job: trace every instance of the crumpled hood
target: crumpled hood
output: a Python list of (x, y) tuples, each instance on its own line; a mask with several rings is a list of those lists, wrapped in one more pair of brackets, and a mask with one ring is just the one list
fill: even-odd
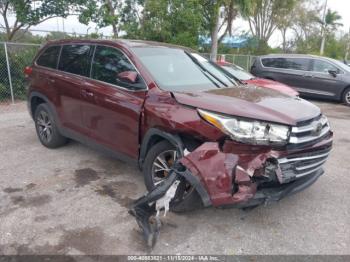
[(298, 122), (317, 117), (321, 112), (318, 107), (300, 98), (289, 96), (275, 90), (259, 87), (245, 85), (247, 86), (238, 86), (230, 88), (223, 88), (204, 91), (184, 92), (173, 92), (175, 99), (182, 104), (223, 114), (267, 121), (290, 125), (294, 125)]

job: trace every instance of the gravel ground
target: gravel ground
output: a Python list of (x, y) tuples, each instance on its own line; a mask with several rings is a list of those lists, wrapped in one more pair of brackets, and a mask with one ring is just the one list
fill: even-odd
[(142, 176), (136, 168), (110, 158), (85, 146), (71, 141), (67, 146), (54, 150), (45, 149), (37, 139), (33, 123), (28, 114), (24, 103), (0, 107), (0, 254), (192, 254), (350, 254), (350, 185), (349, 164), (350, 141), (349, 132), (350, 108), (332, 103), (316, 102), (329, 118), (335, 134), (334, 149), (325, 167), (326, 173), (313, 186), (302, 192), (271, 205), (257, 208), (249, 212), (233, 209), (224, 210), (211, 208), (181, 215), (171, 213), (165, 218), (159, 241), (153, 251), (146, 250), (136, 223), (127, 213), (127, 204), (145, 192)]

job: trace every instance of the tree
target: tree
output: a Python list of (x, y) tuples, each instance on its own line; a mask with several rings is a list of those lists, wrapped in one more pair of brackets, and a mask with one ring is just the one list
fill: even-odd
[(257, 38), (261, 44), (267, 45), (267, 43), (270, 38), (275, 31), (283, 22), (282, 18), (286, 16), (293, 8), (298, 0), (256, 0), (252, 2), (251, 8), (247, 9), (242, 15), (247, 19), (249, 24), (250, 30), (253, 36)]
[(314, 53), (315, 50), (319, 49), (319, 45), (321, 40), (320, 34), (321, 35), (319, 24), (319, 18), (322, 8), (318, 0), (305, 0), (297, 3), (291, 11), (291, 15), (287, 14), (287, 18), (292, 20), (290, 22), (291, 26), (289, 29), (293, 35), (290, 39), (286, 44), (287, 45), (286, 49), (290, 49), (294, 52), (303, 53)]
[[(238, 16), (239, 12), (246, 13), (248, 12), (250, 5), (252, 1), (250, 0), (203, 0), (202, 2), (203, 8), (204, 19), (205, 18), (203, 27), (207, 29), (209, 34), (211, 38), (211, 54), (210, 56), (211, 60), (216, 61), (217, 55), (218, 45), (226, 34), (232, 35), (233, 22)], [(225, 28), (219, 37), (220, 30), (221, 32), (224, 26)]]
[(195, 48), (198, 47), (198, 36), (203, 32), (203, 12), (200, 3), (201, 0), (189, 0), (185, 1), (181, 0), (146, 0), (142, 1), (130, 0), (125, 2), (125, 4), (122, 9), (120, 26), (126, 34), (125, 37), (172, 43)]
[(337, 22), (343, 18), (338, 14), (338, 12), (337, 11), (333, 11), (330, 9), (328, 9), (326, 14), (325, 17), (324, 21), (323, 22), (320, 18), (319, 22), (322, 26), (323, 30), (321, 47), (320, 52), (321, 55), (323, 55), (324, 51), (325, 44), (328, 33), (329, 34), (334, 31), (336, 31), (338, 27), (343, 26), (343, 25), (344, 24)]
[(112, 26), (113, 36), (115, 38), (117, 38), (119, 34), (119, 27), (120, 15), (123, 4), (122, 1), (110, 0), (87, 0), (84, 8), (80, 10), (81, 12), (79, 16), (79, 21), (84, 24), (88, 24), (90, 22), (95, 22), (99, 28), (108, 26)]
[[(54, 17), (65, 17), (69, 15), (73, 10), (73, 8), (83, 3), (83, 0), (2, 0), (0, 3), (0, 14), (3, 20), (3, 24), (0, 24), (6, 30), (7, 40), (17, 40), (27, 32), (31, 26), (34, 26)], [(15, 15), (15, 19), (11, 22), (10, 16)]]

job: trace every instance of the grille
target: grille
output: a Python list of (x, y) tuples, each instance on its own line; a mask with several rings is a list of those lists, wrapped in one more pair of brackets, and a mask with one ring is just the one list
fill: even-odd
[(320, 150), (313, 152), (295, 155), (290, 156), (283, 158), (278, 159), (279, 167), (280, 165), (282, 179), (281, 183), (287, 183), (294, 180), (299, 178), (313, 173), (321, 169), (323, 165), (326, 161), (331, 151), (331, 147), (327, 147), (326, 149)]
[(320, 116), (314, 119), (300, 123), (299, 124), (298, 126), (292, 127), (290, 137), (289, 143), (292, 144), (301, 144), (310, 142), (315, 141), (321, 138), (326, 135), (330, 132), (330, 127), (329, 123), (327, 119), (324, 115), (320, 115)]

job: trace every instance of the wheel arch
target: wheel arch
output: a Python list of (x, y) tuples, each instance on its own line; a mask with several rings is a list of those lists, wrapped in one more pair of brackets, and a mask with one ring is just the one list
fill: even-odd
[(161, 141), (165, 140), (175, 146), (177, 150), (179, 155), (183, 156), (184, 148), (185, 150), (184, 144), (181, 138), (178, 134), (172, 134), (161, 130), (156, 128), (152, 128), (147, 131), (147, 132), (144, 137), (141, 144), (139, 158), (139, 166), (141, 170), (148, 151), (152, 146)]
[(61, 129), (61, 124), (59, 120), (57, 112), (54, 105), (53, 104), (44, 94), (34, 91), (30, 94), (30, 95), (28, 99), (29, 103), (30, 115), (31, 113), (32, 118), (34, 118), (35, 110), (40, 104), (45, 103), (47, 104), (50, 110), (53, 115), (55, 121), (59, 129)]
[(340, 96), (340, 100), (343, 101), (343, 98), (346, 91), (350, 89), (350, 85), (346, 86), (342, 91)]
[[(139, 167), (141, 170), (148, 151), (152, 146), (162, 141), (167, 141), (176, 147), (178, 152), (179, 156), (184, 157), (184, 150), (188, 148), (191, 150), (198, 145), (199, 141), (193, 143), (189, 143), (186, 135), (176, 134), (172, 134), (161, 130), (156, 128), (151, 128), (146, 133), (141, 144), (139, 160)], [(211, 201), (207, 191), (200, 181), (198, 177), (194, 175), (190, 172), (187, 172), (185, 178), (195, 189), (199, 195), (200, 198), (204, 206), (207, 207), (211, 205)]]

